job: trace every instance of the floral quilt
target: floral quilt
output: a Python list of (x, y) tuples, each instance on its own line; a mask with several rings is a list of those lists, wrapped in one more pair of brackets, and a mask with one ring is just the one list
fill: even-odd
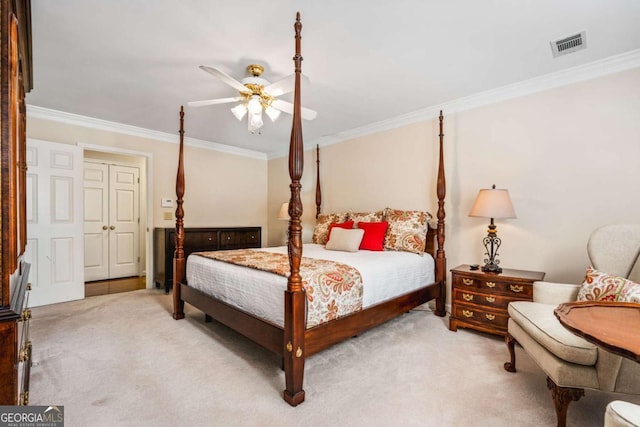
[[(360, 271), (348, 265), (334, 261), (302, 257), (300, 270), (303, 286), (306, 291), (307, 305), (307, 329), (329, 321), (344, 316), (362, 309), (363, 286)], [(219, 261), (235, 264), (268, 272), (286, 277), (290, 275), (288, 255), (263, 251), (246, 249), (221, 251), (199, 252), (198, 255)]]

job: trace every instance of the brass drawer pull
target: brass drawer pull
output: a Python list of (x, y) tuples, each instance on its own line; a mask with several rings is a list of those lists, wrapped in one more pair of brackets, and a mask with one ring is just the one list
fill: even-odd
[(27, 391), (20, 394), (19, 403), (19, 405), (24, 406), (28, 405), (29, 401), (29, 392)]
[(462, 296), (465, 301), (473, 301), (474, 296), (471, 294), (469, 294), (463, 293)]
[(496, 298), (491, 296), (486, 296), (486, 300), (487, 302), (494, 303), (496, 300)]
[(22, 315), (22, 320), (26, 320), (25, 321), (31, 318), (31, 310), (27, 308), (23, 310)]
[(19, 352), (18, 359), (19, 357), (19, 362), (24, 362), (30, 359), (32, 347), (32, 344), (30, 340), (27, 340), (23, 345)]
[(524, 291), (524, 286), (518, 285), (510, 285), (510, 287), (511, 291), (519, 293)]
[(26, 288), (27, 291), (29, 291), (33, 288), (32, 287), (31, 283), (27, 283)]
[(493, 321), (495, 319), (495, 315), (489, 314), (485, 314), (486, 319), (490, 321)]
[(486, 283), (485, 281), (486, 286), (490, 288), (494, 288), (496, 286), (495, 282), (491, 282), (487, 281)]
[(469, 310), (462, 310), (462, 313), (464, 317), (470, 318), (474, 316), (474, 312)]
[(464, 285), (471, 286), (469, 285), (473, 285), (474, 281), (473, 279), (463, 278), (462, 280)]

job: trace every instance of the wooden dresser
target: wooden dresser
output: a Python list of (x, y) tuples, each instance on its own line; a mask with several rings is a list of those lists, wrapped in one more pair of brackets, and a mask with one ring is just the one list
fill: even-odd
[(469, 265), (460, 265), (452, 270), (452, 304), (449, 329), (456, 332), (458, 327), (470, 328), (498, 335), (505, 335), (507, 331), (508, 314), (507, 310), (508, 302), (522, 300), (532, 300), (533, 292), (533, 282), (543, 280), (545, 273), (541, 272), (510, 269), (503, 269), (502, 273), (486, 273), (480, 270), (471, 270)]
[(0, 405), (28, 404), (29, 378), (31, 362), (31, 344), (28, 333), (30, 311), (27, 307), (29, 264), (23, 260), (27, 241), (26, 230), (26, 117), (25, 93), (31, 91), (32, 83), (31, 58), (31, 12), (29, 0), (1, 0), (0, 13), (0, 82), (1, 88), (0, 105), (0, 204), (2, 213), (0, 224), (0, 271)]
[[(185, 228), (185, 237), (184, 242), (185, 260), (191, 252), (225, 250), (261, 247), (261, 227), (234, 227), (232, 228)], [(175, 248), (175, 228), (154, 228), (154, 282), (157, 288), (163, 286), (168, 294), (173, 284), (173, 260)]]

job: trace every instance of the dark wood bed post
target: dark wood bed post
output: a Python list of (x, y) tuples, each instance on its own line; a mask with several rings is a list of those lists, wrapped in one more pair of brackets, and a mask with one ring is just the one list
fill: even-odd
[(184, 170), (183, 160), (184, 156), (184, 109), (181, 105), (180, 114), (180, 128), (179, 133), (180, 137), (179, 148), (179, 157), (177, 174), (176, 179), (176, 188), (177, 206), (175, 214), (176, 218), (175, 249), (173, 264), (173, 312), (172, 317), (177, 320), (184, 318), (184, 302), (181, 298), (181, 292), (180, 285), (183, 281), (184, 277), (184, 267), (185, 263), (184, 254), (184, 220), (183, 199), (185, 187)]
[(289, 232), (288, 249), (290, 272), (284, 297), (285, 306), (284, 349), (284, 364), (286, 388), (283, 393), (284, 400), (292, 406), (296, 406), (304, 401), (305, 395), (303, 388), (304, 364), (305, 360), (306, 296), (300, 273), (300, 266), (302, 255), (302, 234), (301, 217), (302, 213), (301, 190), (301, 179), (303, 171), (303, 160), (304, 153), (300, 109), (300, 79), (302, 58), (300, 49), (301, 31), (300, 13), (298, 11), (294, 25), (295, 33), (295, 54), (293, 58), (295, 65), (295, 84), (293, 120), (289, 151), (289, 168), (291, 197), (289, 203)]
[(438, 200), (437, 221), (437, 238), (436, 267), (436, 281), (440, 287), (440, 297), (436, 298), (436, 307), (435, 314), (439, 316), (445, 316), (446, 312), (445, 308), (446, 290), (446, 260), (444, 248), (445, 234), (445, 214), (444, 203), (446, 191), (446, 186), (444, 168), (443, 139), (444, 135), (443, 130), (443, 115), (441, 109), (439, 117), (439, 160), (437, 180), (437, 196)]
[(319, 148), (319, 144), (317, 144), (316, 149), (316, 165), (317, 169), (316, 184), (316, 220), (321, 212), (321, 203), (322, 199), (321, 195), (320, 174), (320, 169)]

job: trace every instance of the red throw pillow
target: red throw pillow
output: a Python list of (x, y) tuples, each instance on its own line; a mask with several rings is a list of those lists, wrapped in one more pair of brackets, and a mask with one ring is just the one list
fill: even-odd
[(388, 227), (388, 221), (384, 221), (382, 222), (358, 222), (357, 227), (365, 231), (359, 249), (375, 251), (383, 251), (386, 232)]
[(346, 229), (352, 229), (354, 224), (354, 221), (345, 221), (347, 222), (339, 223), (332, 223), (329, 225), (327, 237), (327, 241), (329, 241), (331, 233), (332, 228), (336, 227)]

